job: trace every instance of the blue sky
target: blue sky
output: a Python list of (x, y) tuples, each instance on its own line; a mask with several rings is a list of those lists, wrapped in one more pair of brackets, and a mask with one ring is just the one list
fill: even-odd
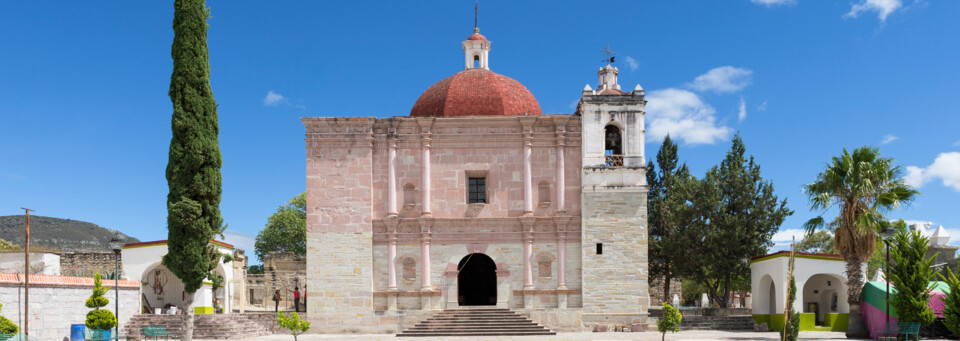
[[(608, 45), (617, 52), (621, 86), (630, 90), (639, 82), (648, 93), (648, 156), (652, 157), (667, 131), (681, 142), (680, 155), (698, 176), (722, 159), (733, 133), (739, 132), (764, 173), (796, 213), (786, 221), (776, 239), (782, 242), (813, 215), (801, 191), (840, 149), (872, 144), (903, 167), (923, 195), (912, 205), (889, 216), (944, 225), (960, 242), (960, 116), (955, 102), (960, 89), (959, 1), (685, 1), (681, 2), (482, 1), (479, 20), (481, 32), (492, 42), (491, 69), (524, 83), (537, 98), (545, 114), (572, 113), (584, 84), (596, 87), (601, 48)], [(171, 71), (172, 5), (166, 2), (0, 2), (0, 185), (0, 215), (22, 214), (21, 206), (38, 210), (35, 214), (88, 221), (147, 240), (166, 239), (165, 175), (172, 108), (167, 93)], [(212, 0), (209, 36), (213, 88), (219, 107), (221, 148), (224, 156), (222, 213), (230, 228), (226, 239), (252, 251), (252, 238), (275, 209), (306, 187), (302, 116), (404, 116), (424, 89), (463, 68), (460, 43), (472, 32), (474, 2), (265, 2)]]

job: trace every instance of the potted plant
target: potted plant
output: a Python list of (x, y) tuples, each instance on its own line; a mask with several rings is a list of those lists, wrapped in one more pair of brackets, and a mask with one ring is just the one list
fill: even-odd
[(85, 326), (90, 329), (95, 338), (100, 339), (109, 339), (111, 335), (110, 330), (118, 324), (113, 312), (106, 309), (99, 309), (109, 304), (109, 300), (104, 296), (109, 289), (102, 286), (101, 276), (98, 272), (94, 278), (94, 286), (92, 294), (85, 302), (86, 308), (94, 308), (86, 316)]

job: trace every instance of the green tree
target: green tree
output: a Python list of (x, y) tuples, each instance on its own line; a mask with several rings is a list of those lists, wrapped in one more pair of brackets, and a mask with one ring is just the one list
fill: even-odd
[(293, 252), (295, 255), (302, 256), (306, 255), (306, 197), (305, 192), (301, 192), (285, 204), (280, 206), (274, 214), (269, 218), (265, 228), (258, 233), (255, 240), (255, 253), (262, 260), (271, 251)]
[(929, 305), (932, 288), (929, 283), (934, 279), (934, 271), (931, 267), (936, 255), (928, 259), (926, 255), (929, 239), (919, 231), (908, 231), (904, 220), (899, 220), (895, 226), (897, 231), (891, 242), (890, 259), (885, 265), (890, 271), (885, 274), (891, 285), (896, 288), (896, 292), (893, 296), (891, 304), (898, 314), (900, 321), (919, 322), (922, 327), (932, 323), (936, 316)]
[(169, 190), (167, 201), (168, 215), (168, 253), (163, 257), (162, 264), (183, 282), (185, 294), (183, 322), (183, 340), (191, 341), (193, 336), (193, 301), (195, 292), (202, 287), (204, 279), (210, 275), (219, 262), (221, 255), (210, 243), (211, 238), (222, 233), (224, 227), (219, 208), (221, 193), (221, 172), (222, 158), (219, 147), (217, 107), (210, 84), (209, 56), (206, 39), (208, 10), (203, 0), (175, 0), (173, 25), (174, 37), (171, 50), (173, 65), (169, 93), (173, 105), (172, 124), (172, 136), (166, 173)]
[(948, 266), (947, 271), (947, 276), (944, 276), (943, 273), (938, 274), (941, 279), (948, 284), (949, 290), (944, 299), (945, 307), (943, 311), (944, 323), (945, 327), (955, 335), (960, 335), (960, 280)]
[(100, 308), (107, 306), (110, 300), (103, 296), (108, 292), (109, 288), (102, 285), (101, 275), (97, 273), (94, 278), (94, 287), (91, 295), (85, 302), (85, 307), (95, 309), (87, 313), (85, 322), (85, 326), (93, 330), (102, 331), (108, 331), (117, 325), (117, 321), (114, 315), (110, 310), (106, 309), (101, 310)]
[(257, 265), (252, 265), (248, 266), (247, 273), (248, 274), (264, 274), (264, 269), (262, 264), (255, 264)]
[(833, 254), (837, 252), (833, 242), (834, 238), (831, 231), (819, 230), (806, 234), (796, 245), (796, 252), (821, 253)]
[(278, 312), (278, 322), (281, 327), (289, 329), (295, 340), (296, 341), (299, 335), (305, 333), (310, 327), (310, 322), (305, 320), (301, 320), (299, 316), (296, 312), (292, 312), (289, 317), (284, 315), (283, 312)]
[(660, 172), (652, 162), (648, 163), (646, 175), (649, 188), (648, 195), (648, 221), (650, 228), (648, 250), (649, 254), (650, 280), (663, 278), (663, 302), (670, 301), (670, 286), (672, 280), (695, 271), (689, 271), (690, 262), (689, 257), (696, 257), (694, 250), (685, 246), (690, 242), (689, 230), (694, 210), (687, 204), (691, 199), (697, 180), (691, 176), (689, 170), (685, 164), (680, 165), (678, 159), (677, 146), (667, 134), (655, 158)]
[(790, 272), (789, 282), (790, 286), (788, 294), (788, 299), (787, 306), (789, 307), (785, 324), (784, 329), (780, 331), (781, 340), (796, 341), (798, 337), (800, 322), (800, 314), (797, 313), (794, 308), (794, 304), (796, 299), (796, 282), (793, 273), (792, 274), (794, 263), (794, 255), (791, 253), (790, 262)]
[(699, 235), (688, 247), (695, 245), (699, 272), (694, 279), (707, 289), (708, 297), (720, 307), (727, 307), (731, 291), (749, 285), (750, 268), (747, 259), (764, 254), (772, 244), (771, 239), (786, 217), (793, 213), (786, 205), (786, 200), (779, 201), (772, 183), (763, 179), (760, 173), (760, 167), (752, 157), (745, 158), (745, 147), (738, 133), (732, 140), (732, 146), (719, 166), (711, 168), (699, 185), (691, 204), (697, 211), (696, 230)]
[[(847, 336), (851, 338), (864, 338), (869, 335), (862, 321), (861, 304), (861, 294), (864, 283), (861, 265), (872, 257), (877, 249), (877, 233), (885, 220), (882, 213), (892, 210), (910, 201), (916, 196), (917, 192), (902, 180), (902, 168), (893, 165), (893, 159), (880, 157), (878, 149), (866, 146), (855, 149), (851, 154), (845, 148), (841, 155), (833, 157), (813, 183), (804, 185), (804, 191), (810, 201), (812, 210), (820, 212), (818, 216), (803, 224), (808, 233), (821, 228), (834, 230), (834, 241), (837, 249), (847, 263), (848, 299), (850, 310)], [(829, 223), (825, 222), (823, 215), (834, 207), (839, 208), (839, 215)]]
[(665, 336), (666, 332), (678, 332), (682, 320), (682, 316), (678, 309), (673, 307), (667, 303), (663, 303), (662, 313), (663, 315), (657, 322), (657, 328), (662, 334), (661, 341), (665, 340)]

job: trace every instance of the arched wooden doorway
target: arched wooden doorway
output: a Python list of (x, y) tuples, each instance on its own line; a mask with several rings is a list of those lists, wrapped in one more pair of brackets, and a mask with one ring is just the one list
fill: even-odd
[(497, 301), (496, 264), (489, 256), (481, 253), (474, 253), (466, 256), (459, 262), (458, 269), (458, 302), (460, 306), (496, 305)]

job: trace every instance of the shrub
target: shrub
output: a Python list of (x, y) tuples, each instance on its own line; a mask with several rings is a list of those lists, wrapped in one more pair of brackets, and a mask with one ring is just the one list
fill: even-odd
[(280, 326), (289, 329), (294, 337), (294, 340), (297, 341), (297, 336), (304, 333), (310, 328), (310, 322), (305, 320), (301, 320), (299, 316), (296, 312), (292, 312), (290, 316), (285, 316), (282, 312), (278, 312), (278, 321)]
[(109, 289), (102, 285), (101, 275), (97, 273), (94, 278), (94, 287), (91, 296), (85, 301), (85, 306), (94, 309), (86, 315), (85, 327), (96, 330), (107, 330), (111, 329), (117, 325), (117, 320), (111, 311), (106, 310), (99, 309), (109, 304), (109, 300), (104, 296)]
[(953, 273), (952, 269), (948, 268), (948, 276), (944, 276), (943, 273), (939, 274), (940, 278), (949, 285), (949, 291), (944, 299), (945, 307), (943, 311), (944, 324), (947, 329), (955, 335), (960, 335), (960, 279)]
[(657, 328), (662, 334), (661, 340), (665, 340), (666, 331), (675, 332), (679, 331), (679, 326), (682, 320), (682, 316), (679, 310), (664, 302), (662, 311), (663, 315), (657, 322)]
[[(12, 335), (17, 334), (19, 330), (17, 325), (10, 320), (5, 317), (0, 316), (0, 335)], [(2, 310), (2, 304), (0, 304), (0, 310)]]
[(912, 322), (919, 322), (923, 327), (933, 322), (936, 317), (929, 305), (932, 288), (928, 283), (934, 279), (934, 272), (931, 267), (934, 257), (926, 258), (928, 239), (918, 231), (908, 231), (902, 220), (897, 223), (897, 231), (891, 243), (891, 262), (886, 267), (891, 270), (886, 274), (891, 285), (898, 291), (893, 295), (891, 305), (897, 312), (899, 316), (899, 321)]

